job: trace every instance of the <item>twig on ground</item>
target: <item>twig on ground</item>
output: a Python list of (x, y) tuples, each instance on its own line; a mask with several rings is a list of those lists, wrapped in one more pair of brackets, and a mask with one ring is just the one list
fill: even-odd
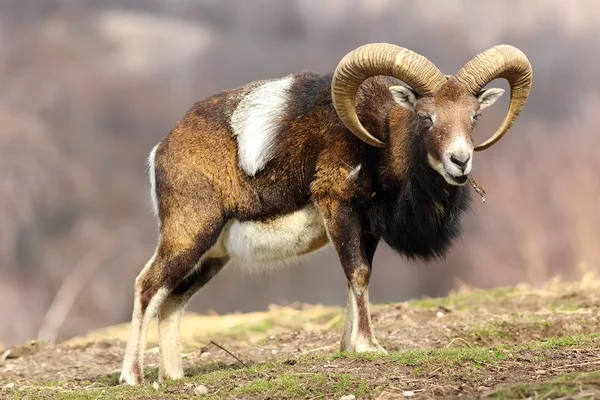
[(231, 352), (222, 346), (211, 340), (209, 343), (219, 348), (227, 353), (235, 359), (246, 368), (248, 368), (250, 367), (239, 358)]
[(84, 387), (84, 390), (93, 390), (102, 389), (107, 387), (109, 386), (105, 384), (100, 382), (94, 382), (89, 385)]
[[(387, 389), (391, 389), (396, 391), (403, 392), (407, 391), (406, 389), (402, 389), (395, 386), (388, 386)], [(418, 392), (422, 392), (426, 390), (424, 389), (411, 389), (410, 391), (417, 393)], [(419, 379), (421, 380), (414, 380), (415, 382), (420, 381), (427, 381), (423, 379)], [(411, 380), (409, 381), (414, 381), (412, 380)]]
[(455, 341), (459, 340), (465, 343), (468, 347), (472, 347), (472, 346), (469, 342), (462, 338), (458, 337), (457, 337), (453, 339), (447, 344), (446, 348), (449, 348)]
[(552, 368), (550, 369), (553, 370), (558, 370), (573, 367), (585, 366), (592, 365), (600, 364), (600, 359), (596, 359), (594, 360), (582, 363), (572, 364), (560, 366)]
[(212, 344), (212, 342), (210, 342), (204, 346), (200, 349), (200, 354), (202, 354), (206, 352), (207, 352), (207, 350)]
[(300, 355), (305, 355), (323, 350), (326, 350), (332, 348), (336, 344), (332, 345), (316, 348), (308, 350), (305, 351), (300, 353)]

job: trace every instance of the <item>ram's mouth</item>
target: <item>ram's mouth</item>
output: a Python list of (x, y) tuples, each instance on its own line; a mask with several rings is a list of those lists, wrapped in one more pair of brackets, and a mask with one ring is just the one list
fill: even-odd
[(467, 182), (468, 178), (468, 175), (463, 175), (458, 177), (448, 174), (448, 175), (452, 181), (459, 185), (463, 185)]

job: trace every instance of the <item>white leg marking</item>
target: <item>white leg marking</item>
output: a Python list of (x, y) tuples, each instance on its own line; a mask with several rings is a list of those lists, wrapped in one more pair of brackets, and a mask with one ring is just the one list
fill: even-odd
[(234, 134), (237, 138), (238, 148), (239, 165), (249, 176), (253, 176), (262, 169), (273, 156), (273, 146), (279, 130), (281, 120), (285, 112), (285, 107), (287, 103), (289, 90), (294, 80), (292, 76), (280, 79), (267, 81), (249, 92), (241, 101), (231, 116), (231, 124)]
[(155, 169), (156, 167), (155, 162), (156, 152), (160, 143), (152, 149), (149, 155), (147, 163), (148, 167), (148, 172), (150, 184), (150, 195), (152, 208), (155, 215), (158, 216), (158, 205), (156, 191), (156, 176)]
[[(184, 299), (172, 296), (167, 296), (163, 303), (159, 306), (158, 311), (159, 345), (159, 381), (163, 381), (171, 379), (178, 379), (183, 377), (183, 367), (180, 349), (180, 324), (188, 299)], [(194, 273), (201, 265), (206, 256), (203, 256), (188, 275)]]
[(344, 327), (344, 331), (341, 342), (341, 351), (352, 352), (375, 352), (387, 354), (386, 350), (378, 344), (373, 331), (370, 314), (368, 290), (366, 287), (363, 291), (361, 295), (357, 295), (349, 283), (348, 285), (346, 312), (346, 319)]
[(181, 353), (180, 336), (180, 323), (189, 299), (221, 269), (227, 265), (229, 258), (226, 252), (224, 254), (220, 248), (216, 250), (214, 246), (196, 265), (191, 273), (194, 273), (198, 268), (202, 268), (203, 262), (210, 253), (219, 254), (214, 258), (221, 258), (221, 267), (213, 268), (209, 265), (205, 265), (204, 268), (210, 268), (206, 271), (211, 275), (203, 278), (203, 282), (199, 285), (195, 284), (189, 288), (187, 292), (179, 296), (171, 295), (170, 294), (158, 310), (159, 325), (159, 354), (160, 358), (159, 371), (159, 381), (163, 381), (182, 378), (184, 375)]
[(180, 323), (187, 301), (181, 298), (169, 297), (162, 305), (159, 309), (159, 352), (160, 356), (159, 381), (163, 381), (171, 379), (178, 379), (183, 377), (183, 368), (182, 359), (180, 351)]
[(160, 288), (152, 298), (143, 314), (141, 308), (141, 289), (140, 284), (142, 278), (154, 262), (156, 258), (156, 252), (148, 262), (136, 279), (135, 290), (134, 305), (128, 341), (119, 383), (136, 384), (143, 382), (143, 364), (144, 354), (148, 329), (151, 321), (160, 306), (169, 294), (165, 288)]

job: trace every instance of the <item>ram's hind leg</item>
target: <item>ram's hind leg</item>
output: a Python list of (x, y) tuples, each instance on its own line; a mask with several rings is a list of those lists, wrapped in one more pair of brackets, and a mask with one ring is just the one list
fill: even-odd
[(172, 379), (178, 379), (183, 377), (183, 368), (180, 349), (180, 322), (186, 306), (191, 297), (208, 282), (226, 265), (229, 260), (228, 255), (220, 258), (207, 258), (202, 261), (201, 265), (180, 283), (169, 295), (158, 311), (159, 325), (159, 345), (160, 357), (159, 380), (162, 381)]
[(176, 289), (194, 269), (205, 254), (215, 242), (223, 225), (223, 220), (221, 210), (216, 208), (216, 202), (206, 202), (204, 208), (196, 203), (184, 202), (182, 198), (177, 204), (176, 210), (165, 214), (169, 216), (162, 220), (159, 243), (154, 256), (138, 276), (135, 283), (134, 306), (128, 342), (120, 380), (121, 383), (138, 384), (143, 381), (143, 360), (148, 328), (153, 317), (169, 296), (170, 292)]

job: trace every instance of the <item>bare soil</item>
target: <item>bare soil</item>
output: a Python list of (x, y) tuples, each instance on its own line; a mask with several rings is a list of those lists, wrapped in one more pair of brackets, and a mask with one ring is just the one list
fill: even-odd
[[(138, 387), (119, 386), (117, 381), (124, 351), (127, 325), (112, 327), (56, 345), (32, 342), (7, 350), (0, 362), (0, 398), (95, 398), (149, 399), (206, 397), (211, 398), (307, 398), (339, 398), (347, 394), (362, 398), (390, 399), (395, 398), (600, 398), (600, 285), (593, 279), (573, 284), (550, 282), (544, 288), (519, 287), (484, 290), (462, 287), (447, 298), (417, 300), (406, 303), (373, 306), (373, 319), (379, 341), (390, 352), (387, 356), (344, 354), (338, 352), (343, 316), (341, 308), (300, 305), (289, 307), (273, 306), (268, 312), (222, 316), (186, 315), (182, 327), (186, 379), (157, 384), (157, 355), (155, 326), (151, 330), (146, 358), (146, 383)], [(195, 389), (202, 385), (207, 394), (198, 395)], [(228, 350), (233, 356), (210, 342), (211, 340)]]

